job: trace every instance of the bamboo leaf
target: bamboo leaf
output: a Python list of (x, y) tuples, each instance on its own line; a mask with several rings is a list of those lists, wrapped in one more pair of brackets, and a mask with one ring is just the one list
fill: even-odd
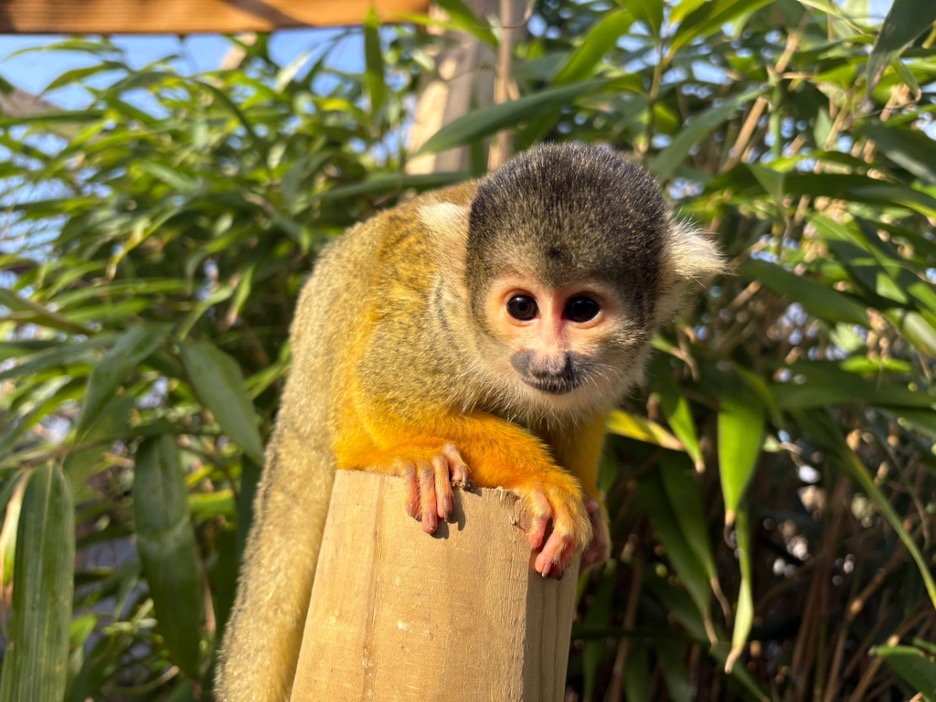
[(759, 88), (746, 91), (729, 99), (697, 115), (679, 131), (670, 144), (648, 162), (647, 167), (661, 180), (669, 180), (680, 166), (693, 147), (703, 140), (716, 128), (732, 116), (738, 108), (754, 99), (763, 92)]
[(103, 405), (112, 397), (114, 391), (139, 364), (151, 355), (167, 336), (169, 332), (169, 326), (164, 324), (147, 324), (133, 327), (126, 332), (93, 370), (89, 378), (84, 404), (75, 426), (79, 434), (87, 431)]
[(437, 4), (446, 12), (453, 27), (471, 34), (492, 47), (497, 45), (497, 40), (490, 28), (488, 22), (477, 17), (471, 8), (462, 0), (438, 0)]
[(64, 316), (52, 311), (33, 301), (18, 295), (11, 290), (0, 287), (0, 305), (4, 306), (15, 312), (20, 311), (28, 313), (28, 316), (20, 317), (19, 320), (32, 322), (38, 325), (76, 334), (88, 334), (92, 331), (83, 325)]
[(371, 6), (363, 24), (365, 49), (365, 72), (367, 91), (370, 103), (370, 114), (375, 126), (381, 122), (378, 116), (386, 103), (387, 93), (383, 55), (380, 44), (380, 21), (375, 8)]
[(682, 443), (685, 450), (692, 460), (697, 471), (701, 472), (705, 466), (697, 433), (689, 402), (681, 392), (673, 377), (671, 368), (663, 361), (665, 357), (661, 355), (660, 360), (655, 362), (652, 370), (653, 388), (659, 395), (661, 409), (674, 433)]
[(668, 55), (672, 56), (684, 46), (719, 29), (726, 24), (735, 20), (744, 15), (749, 14), (768, 4), (770, 0), (722, 0), (718, 2), (708, 2), (704, 3), (691, 12), (679, 25), (669, 45)]
[(602, 59), (615, 45), (620, 36), (630, 27), (635, 18), (625, 10), (618, 10), (603, 17), (588, 33), (562, 66), (552, 82), (553, 86), (565, 85), (591, 77), (595, 68)]
[(917, 566), (927, 592), (932, 603), (936, 608), (936, 584), (928, 562), (906, 529), (900, 516), (878, 486), (868, 469), (846, 443), (825, 413), (814, 411), (799, 416), (798, 422), (801, 428), (822, 448), (838, 458), (842, 466), (881, 512), (909, 552)]
[(710, 583), (717, 580), (717, 574), (712, 546), (708, 536), (707, 524), (699, 486), (692, 471), (685, 469), (684, 462), (671, 454), (664, 456), (660, 462), (660, 475), (663, 487), (677, 522), (686, 542), (705, 571)]
[(167, 648), (173, 658), (187, 674), (194, 677), (199, 674), (199, 647), (203, 609), (201, 572), (194, 530), (190, 521), (187, 490), (174, 437), (165, 435), (160, 438), (145, 440), (137, 450), (133, 490), (133, 503), (138, 551), (155, 609), (160, 631), (164, 636)]
[(662, 480), (658, 474), (653, 473), (640, 483), (640, 505), (652, 522), (656, 534), (666, 551), (667, 556), (678, 574), (703, 620), (708, 638), (714, 640), (710, 619), (710, 579), (703, 564), (697, 557), (692, 547), (685, 537), (675, 513), (676, 506), (669, 501)]
[(493, 134), (503, 129), (514, 127), (544, 112), (554, 110), (566, 105), (575, 100), (594, 93), (611, 84), (611, 80), (592, 80), (545, 90), (508, 102), (476, 110), (467, 115), (458, 118), (444, 126), (423, 145), (418, 153), (435, 153), (455, 147), (464, 145)]
[(743, 274), (761, 282), (768, 287), (801, 304), (805, 309), (821, 319), (836, 322), (845, 322), (862, 326), (868, 325), (866, 308), (846, 295), (816, 281), (793, 273), (776, 264), (758, 260), (747, 260), (739, 268)]
[(739, 388), (733, 389), (723, 396), (718, 416), (718, 451), (722, 491), (725, 499), (725, 524), (730, 525), (734, 522), (735, 514), (756, 467), (762, 444), (765, 430), (765, 409), (753, 394)]
[(251, 459), (259, 464), (263, 464), (263, 447), (258, 428), (258, 420), (250, 397), (244, 385), (244, 380), (237, 362), (221, 350), (206, 342), (179, 341), (179, 349), (182, 362), (192, 387), (203, 406), (212, 412), (226, 435), (241, 446)]
[(678, 451), (684, 450), (681, 442), (658, 424), (648, 419), (622, 411), (615, 411), (610, 414), (606, 427), (608, 431), (619, 436), (623, 436), (647, 443)]
[(936, 701), (936, 663), (921, 650), (911, 646), (898, 646), (876, 646), (872, 651), (875, 655), (879, 656), (909, 684), (917, 691), (921, 693), (928, 702)]
[(894, 0), (884, 21), (868, 61), (868, 89), (869, 93), (879, 81), (887, 65), (899, 56), (914, 39), (924, 32), (931, 30), (936, 17), (936, 4), (929, 0)]
[(725, 672), (731, 673), (735, 663), (742, 653), (752, 626), (754, 614), (752, 588), (752, 554), (748, 520), (748, 511), (746, 507), (740, 505), (736, 512), (735, 528), (734, 532), (736, 536), (738, 555), (741, 573), (741, 579), (731, 644), (731, 649), (726, 657)]
[(920, 131), (903, 127), (891, 127), (875, 122), (860, 128), (861, 132), (877, 144), (883, 156), (900, 166), (919, 178), (931, 184), (936, 184), (936, 142)]
[(75, 522), (74, 507), (66, 480), (59, 465), (48, 463), (33, 472), (26, 487), (17, 535), (12, 611), (0, 686), (0, 700), (62, 700), (65, 694), (68, 661), (75, 553)]

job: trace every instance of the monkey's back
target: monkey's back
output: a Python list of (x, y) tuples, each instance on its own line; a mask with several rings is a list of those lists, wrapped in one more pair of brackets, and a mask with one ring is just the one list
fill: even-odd
[[(407, 382), (408, 366), (399, 362), (412, 338), (412, 324), (423, 326), (435, 323), (428, 306), (438, 272), (438, 243), (419, 218), (419, 209), (428, 204), (446, 202), (462, 205), (469, 203), (477, 185), (473, 181), (411, 199), (353, 227), (323, 250), (302, 292), (292, 330), (293, 362), (282, 407), (306, 407), (301, 411), (306, 418), (313, 404), (334, 418), (335, 404), (349, 401), (347, 380), (359, 372), (390, 395), (414, 392)], [(422, 366), (431, 361), (423, 349), (413, 349), (411, 363)], [(384, 356), (395, 359), (391, 365), (383, 364)]]

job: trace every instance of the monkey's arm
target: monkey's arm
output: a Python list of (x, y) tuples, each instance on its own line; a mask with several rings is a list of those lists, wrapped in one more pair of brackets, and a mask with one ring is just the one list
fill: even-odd
[[(542, 442), (519, 426), (479, 410), (463, 416), (443, 409), (428, 413), (417, 421), (405, 421), (388, 414), (375, 412), (362, 402), (357, 404), (359, 425), (366, 431), (337, 432), (335, 452), (339, 468), (368, 470), (406, 476), (415, 476), (421, 485), (437, 486), (448, 481), (448, 473), (458, 477), (460, 457), (467, 464), (471, 480), (480, 487), (502, 487), (518, 493), (532, 518), (528, 537), (532, 548), (541, 548), (533, 566), (544, 575), (559, 576), (575, 555), (592, 541), (592, 525), (580, 481), (555, 462)], [(424, 518), (436, 511), (424, 504), (422, 511)], [(461, 451), (452, 458), (451, 445)], [(546, 538), (547, 526), (552, 522), (552, 533)]]

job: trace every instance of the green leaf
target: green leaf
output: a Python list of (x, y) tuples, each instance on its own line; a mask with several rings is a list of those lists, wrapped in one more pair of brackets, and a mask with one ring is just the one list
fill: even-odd
[(199, 186), (199, 181), (184, 174), (177, 169), (169, 167), (168, 165), (154, 161), (142, 161), (135, 165), (144, 172), (169, 186), (180, 193), (190, 193), (196, 191)]
[(89, 377), (84, 403), (76, 425), (79, 436), (87, 431), (103, 405), (110, 399), (117, 388), (140, 363), (150, 356), (168, 335), (170, 328), (168, 324), (147, 324), (133, 327), (123, 334), (114, 346), (101, 360), (96, 366)]
[[(663, 38), (663, 22), (668, 3), (663, 0), (623, 0), (623, 9), (631, 13), (635, 21), (643, 22), (651, 36), (656, 47), (661, 47)], [(676, 22), (670, 13), (670, 23)], [(681, 20), (685, 15), (680, 15)]]
[(676, 510), (681, 509), (682, 505), (674, 505), (669, 500), (661, 478), (657, 473), (651, 472), (640, 484), (640, 505), (653, 524), (655, 533), (666, 550), (666, 554), (679, 576), (703, 620), (709, 639), (713, 638), (709, 618), (710, 605), (710, 579), (702, 562), (697, 558), (693, 548), (687, 540), (676, 515)]
[(903, 543), (917, 565), (925, 587), (932, 603), (936, 608), (936, 582), (930, 569), (930, 565), (905, 527), (903, 520), (877, 484), (867, 468), (841, 437), (839, 429), (835, 427), (825, 412), (813, 411), (800, 416), (798, 420), (800, 427), (819, 447), (837, 457), (842, 466), (880, 511)]
[(723, 396), (718, 416), (718, 452), (722, 490), (725, 501), (725, 524), (731, 526), (744, 493), (757, 465), (765, 431), (765, 408), (754, 394), (740, 387), (731, 389)]
[(461, 182), (469, 178), (469, 174), (465, 172), (449, 172), (424, 174), (386, 173), (372, 175), (359, 182), (349, 185), (336, 187), (318, 194), (313, 198), (325, 202), (330, 202), (344, 200), (359, 196), (372, 196), (378, 194), (390, 192), (401, 192), (408, 189), (415, 189), (422, 190), (443, 187)]
[(929, 356), (936, 356), (936, 326), (927, 319), (925, 315), (914, 311), (896, 310), (888, 310), (884, 312), (885, 318), (919, 351)]
[(661, 637), (655, 642), (663, 674), (669, 694), (668, 698), (674, 702), (692, 702), (694, 685), (683, 652), (681, 642)]
[(606, 54), (613, 48), (621, 35), (628, 30), (634, 20), (633, 16), (625, 10), (619, 10), (605, 15), (588, 33), (562, 66), (552, 82), (553, 86), (565, 85), (591, 77), (595, 68)]
[(649, 419), (625, 412), (621, 410), (611, 412), (607, 422), (607, 429), (610, 433), (677, 451), (682, 451), (684, 446), (661, 426)]
[(75, 560), (75, 522), (74, 507), (66, 480), (59, 465), (48, 463), (32, 473), (26, 488), (17, 532), (12, 611), (0, 686), (0, 699), (11, 702), (22, 700), (62, 700), (65, 694), (69, 654), (69, 643)]
[(199, 400), (203, 406), (212, 412), (225, 434), (242, 447), (249, 457), (259, 464), (263, 464), (263, 445), (258, 429), (258, 420), (250, 397), (244, 385), (244, 380), (237, 362), (227, 354), (207, 342), (179, 341), (180, 356), (187, 376)]
[(33, 301), (22, 297), (10, 290), (0, 287), (0, 305), (5, 306), (14, 312), (27, 312), (26, 316), (17, 317), (17, 321), (26, 321), (54, 329), (77, 334), (90, 334), (91, 330), (83, 325), (64, 316), (52, 311)]
[(831, 0), (798, 0), (803, 5), (817, 9), (826, 14), (831, 15), (836, 18), (845, 22), (850, 28), (859, 33), (863, 33), (861, 29), (854, 23), (849, 15), (840, 8)]
[(380, 43), (380, 21), (375, 8), (371, 6), (363, 24), (364, 32), (365, 56), (365, 81), (370, 104), (370, 115), (375, 125), (381, 121), (378, 117), (386, 103), (387, 93), (383, 55)]
[(672, 369), (665, 360), (665, 356), (661, 355), (653, 364), (651, 372), (652, 388), (659, 396), (661, 409), (674, 434), (678, 437), (694, 464), (697, 471), (702, 471), (705, 466), (695, 424), (688, 399), (681, 392), (673, 377)]
[(663, 487), (680, 529), (688, 545), (707, 574), (710, 583), (717, 580), (717, 574), (712, 545), (708, 537), (708, 530), (700, 487), (693, 471), (685, 469), (684, 461), (670, 453), (661, 458), (659, 470)]
[(811, 279), (791, 272), (779, 265), (759, 260), (747, 260), (740, 267), (741, 273), (762, 283), (769, 288), (800, 304), (808, 311), (820, 319), (831, 322), (845, 322), (867, 327), (868, 323), (866, 308), (846, 295)]
[(497, 40), (487, 21), (479, 18), (463, 0), (437, 0), (437, 4), (446, 12), (453, 27), (457, 29), (471, 34), (492, 47), (497, 45)]
[(758, 88), (746, 91), (727, 100), (693, 117), (691, 121), (682, 127), (669, 145), (647, 163), (648, 169), (663, 181), (669, 180), (693, 148), (707, 137), (713, 130), (731, 117), (738, 108), (759, 96), (764, 91)]
[(862, 127), (860, 132), (875, 142), (879, 148), (882, 155), (919, 178), (931, 184), (936, 184), (936, 142), (921, 131), (904, 127), (888, 127), (876, 121)]
[(668, 56), (672, 57), (680, 49), (694, 40), (708, 35), (719, 30), (725, 25), (768, 4), (771, 0), (721, 0), (717, 2), (705, 2), (690, 13), (679, 25), (669, 45)]
[[(616, 573), (618, 564), (611, 559), (600, 574), (600, 582), (593, 600), (582, 618), (582, 624), (587, 627), (593, 627), (598, 629), (607, 624), (613, 618), (614, 599), (617, 583)], [(609, 656), (609, 650), (604, 641), (600, 640), (586, 641), (582, 654), (584, 686), (586, 698), (593, 698), (594, 691), (599, 667)]]
[(635, 639), (628, 655), (626, 673), (624, 682), (626, 694), (625, 699), (629, 702), (651, 702), (650, 691), (650, 676), (653, 669), (649, 664), (647, 648), (641, 640)]
[(741, 573), (741, 579), (733, 629), (731, 647), (725, 662), (725, 670), (728, 674), (733, 671), (734, 664), (742, 653), (752, 626), (754, 613), (752, 587), (752, 558), (751, 541), (748, 520), (748, 510), (746, 506), (742, 506), (737, 509), (734, 534), (736, 535), (739, 562)]
[(879, 81), (885, 68), (904, 51), (907, 46), (923, 32), (931, 30), (936, 17), (936, 4), (929, 0), (894, 0), (885, 19), (868, 61), (868, 89), (869, 93)]
[[(37, 352), (21, 358), (21, 362), (0, 372), (0, 381), (12, 378), (28, 376), (50, 369), (60, 367), (68, 363), (82, 362), (92, 357), (91, 352), (103, 346), (107, 346), (113, 343), (118, 336), (108, 333), (102, 333), (83, 341), (58, 345)], [(2, 349), (5, 345), (0, 342), (0, 358), (5, 356)]]
[(467, 144), (493, 134), (503, 129), (514, 127), (547, 111), (556, 110), (582, 97), (595, 93), (611, 84), (612, 80), (592, 80), (540, 91), (516, 100), (475, 110), (459, 118), (444, 126), (423, 145), (418, 153), (435, 153)]
[(896, 646), (879, 646), (872, 649), (872, 653), (880, 657), (915, 690), (921, 693), (928, 702), (936, 702), (936, 663), (918, 648), (898, 645)]
[(898, 384), (877, 385), (867, 382), (859, 376), (844, 370), (834, 362), (805, 361), (792, 364), (788, 367), (792, 376), (790, 382), (774, 383), (770, 388), (778, 407), (785, 410), (797, 410), (816, 407), (826, 407), (841, 403), (862, 403), (880, 407), (895, 408), (932, 409), (936, 403), (936, 398), (926, 393), (909, 389)]
[(138, 552), (154, 604), (158, 624), (172, 658), (189, 676), (199, 675), (199, 648), (203, 607), (201, 570), (194, 530), (189, 517), (187, 488), (174, 437), (165, 435), (156, 439), (144, 440), (137, 450), (133, 489), (133, 502)]

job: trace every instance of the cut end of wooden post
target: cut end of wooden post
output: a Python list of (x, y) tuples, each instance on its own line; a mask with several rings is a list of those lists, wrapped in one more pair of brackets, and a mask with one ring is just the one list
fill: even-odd
[(536, 574), (517, 497), (504, 490), (455, 491), (453, 518), (429, 537), (405, 511), (402, 479), (363, 472), (338, 471), (319, 561), (291, 701), (333, 700), (412, 700), (445, 699), (449, 702), (485, 700), (563, 700), (578, 567), (577, 561), (558, 582)]

